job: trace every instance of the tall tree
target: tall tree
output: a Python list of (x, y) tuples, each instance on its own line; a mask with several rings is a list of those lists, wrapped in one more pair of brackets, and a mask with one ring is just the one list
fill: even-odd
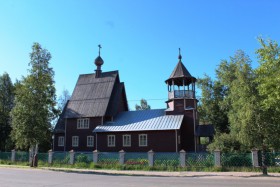
[(9, 138), (11, 130), (11, 124), (10, 113), (12, 109), (13, 105), (14, 97), (14, 87), (8, 73), (4, 73), (0, 78), (0, 150), (6, 150), (11, 148), (12, 144), (11, 139)]
[(151, 109), (150, 105), (148, 105), (147, 101), (145, 99), (141, 99), (140, 101), (140, 105), (136, 104), (135, 107), (136, 110), (150, 110)]
[(61, 112), (62, 111), (66, 104), (69, 99), (70, 99), (71, 95), (70, 95), (68, 90), (66, 89), (64, 89), (58, 99), (58, 108)]
[(225, 88), (220, 82), (221, 81), (217, 80), (213, 81), (208, 75), (206, 75), (202, 78), (198, 79), (198, 86), (201, 90), (202, 92), (202, 96), (200, 100), (200, 105), (198, 106), (198, 110), (200, 114), (200, 119), (202, 123), (212, 123), (217, 133), (222, 133), (229, 132), (229, 124), (227, 115), (228, 111), (228, 108), (223, 105), (222, 104), (224, 99), (226, 95)]
[[(246, 139), (245, 132), (249, 129), (248, 126), (254, 124), (258, 113), (256, 112), (257, 107), (256, 98), (257, 97), (256, 86), (254, 82), (255, 77), (254, 72), (251, 66), (251, 61), (249, 57), (242, 50), (238, 50), (233, 57), (228, 60), (223, 60), (218, 67), (216, 71), (217, 78), (216, 83), (222, 89), (216, 89), (217, 95), (219, 95), (219, 102), (216, 102), (217, 107), (215, 108), (220, 108), (221, 114), (225, 114), (226, 110), (226, 117), (228, 121), (228, 135), (222, 133), (226, 132), (218, 131), (215, 137), (213, 144), (209, 148), (222, 148), (226, 150), (236, 150), (245, 149), (251, 145), (245, 143)], [(218, 119), (219, 114), (216, 114), (216, 118)], [(213, 99), (210, 98), (210, 104)], [(211, 109), (208, 113), (212, 113)]]
[(42, 144), (51, 140), (51, 121), (55, 118), (57, 114), (57, 110), (55, 108), (56, 103), (56, 99), (54, 83), (54, 73), (53, 69), (49, 67), (49, 62), (51, 58), (51, 54), (45, 49), (43, 49), (39, 43), (34, 43), (32, 47), (32, 51), (30, 54), (30, 61), (29, 65), (31, 68), (27, 77), (23, 77), (22, 81), (17, 84), (15, 93), (15, 106), (11, 112), (12, 118), (12, 137), (15, 142), (17, 148), (24, 149)]
[(279, 84), (280, 78), (280, 48), (276, 41), (268, 40), (266, 41), (259, 37), (259, 41), (262, 47), (256, 51), (260, 65), (256, 70), (256, 78), (257, 88), (260, 97), (259, 102), (260, 100), (259, 106), (261, 110), (261, 115), (260, 119), (262, 120), (258, 128), (262, 135), (258, 142), (263, 146), (267, 146), (274, 149), (280, 149), (280, 141), (279, 137), (280, 131), (280, 88)]

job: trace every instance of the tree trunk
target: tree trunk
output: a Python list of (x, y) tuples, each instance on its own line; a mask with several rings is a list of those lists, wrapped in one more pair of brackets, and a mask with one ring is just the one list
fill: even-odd
[(266, 161), (266, 147), (264, 144), (262, 147), (262, 169), (263, 175), (268, 175)]

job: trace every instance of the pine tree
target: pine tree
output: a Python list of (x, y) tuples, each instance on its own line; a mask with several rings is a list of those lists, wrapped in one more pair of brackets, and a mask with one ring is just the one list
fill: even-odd
[(11, 149), (12, 143), (9, 137), (10, 136), (11, 128), (11, 124), (10, 111), (11, 111), (13, 107), (14, 97), (14, 87), (8, 73), (4, 73), (0, 78), (0, 150), (11, 151), (7, 149)]

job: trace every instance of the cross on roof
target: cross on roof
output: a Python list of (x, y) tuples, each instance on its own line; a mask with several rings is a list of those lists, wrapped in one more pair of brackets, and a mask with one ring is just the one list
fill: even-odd
[(102, 47), (101, 46), (100, 44), (98, 45), (99, 49), (99, 55), (100, 57), (100, 52)]

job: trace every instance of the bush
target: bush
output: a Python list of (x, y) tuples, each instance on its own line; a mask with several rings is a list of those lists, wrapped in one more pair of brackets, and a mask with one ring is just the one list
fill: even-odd
[(76, 162), (81, 163), (89, 163), (88, 157), (85, 155), (81, 154), (77, 156), (76, 161)]

